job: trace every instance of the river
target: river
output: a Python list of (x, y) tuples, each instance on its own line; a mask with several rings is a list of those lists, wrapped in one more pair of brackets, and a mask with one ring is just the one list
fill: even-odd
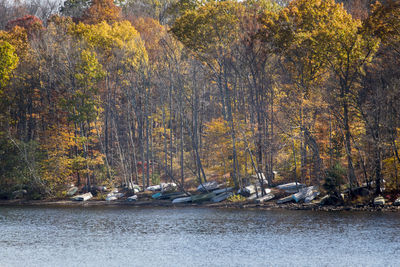
[(0, 206), (0, 266), (174, 266), (400, 266), (400, 214), (379, 212), (325, 212), (276, 210), (272, 211), (216, 209), (208, 208), (155, 208), (78, 206), (74, 207)]

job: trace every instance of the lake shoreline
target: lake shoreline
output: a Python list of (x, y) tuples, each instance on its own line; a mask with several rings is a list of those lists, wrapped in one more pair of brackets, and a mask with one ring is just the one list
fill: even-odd
[(293, 203), (277, 204), (272, 202), (262, 203), (254, 203), (248, 202), (232, 203), (228, 202), (218, 203), (205, 203), (197, 204), (189, 203), (175, 204), (168, 200), (164, 201), (160, 200), (148, 201), (139, 201), (133, 202), (123, 201), (119, 201), (91, 200), (82, 202), (69, 200), (0, 200), (0, 206), (45, 206), (49, 207), (56, 206), (77, 207), (81, 206), (90, 207), (102, 206), (106, 207), (108, 206), (113, 207), (117, 206), (126, 207), (134, 207), (151, 208), (156, 207), (173, 208), (188, 207), (211, 208), (242, 209), (273, 210), (298, 210), (321, 211), (351, 211), (390, 212), (400, 212), (400, 206), (386, 205), (382, 206), (366, 205), (352, 205), (335, 206), (331, 205), (323, 206), (313, 203), (306, 204), (302, 203)]

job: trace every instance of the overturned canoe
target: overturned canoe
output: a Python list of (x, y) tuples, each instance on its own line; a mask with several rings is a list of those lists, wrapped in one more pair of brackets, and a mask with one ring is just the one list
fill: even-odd
[(246, 199), (249, 200), (255, 200), (265, 196), (269, 195), (271, 191), (270, 189), (265, 189), (265, 191), (266, 195), (262, 196), (262, 191), (260, 190), (258, 190), (257, 194), (255, 193), (251, 195)]
[(275, 196), (275, 195), (271, 193), (267, 193), (267, 194), (263, 196), (256, 199), (255, 200), (256, 203), (259, 203), (266, 202), (274, 198)]
[(241, 196), (242, 195), (246, 197), (249, 197), (256, 192), (256, 186), (254, 185), (250, 185), (248, 186), (247, 186), (238, 190), (238, 192)]
[(293, 199), (292, 195), (285, 197), (278, 200), (277, 203), (277, 204), (281, 204), (293, 201)]
[(134, 195), (129, 197), (128, 196), (127, 201), (132, 202), (137, 200), (138, 198), (138, 196), (136, 195)]
[(319, 195), (320, 195), (320, 192), (316, 191), (313, 191), (311, 195), (305, 197), (304, 201), (305, 203), (309, 203), (313, 200)]
[(217, 195), (213, 192), (209, 192), (211, 193), (199, 194), (201, 195), (195, 195), (191, 196), (191, 198), (192, 202), (196, 203), (197, 202), (202, 202), (211, 200), (212, 198), (216, 196)]
[[(249, 201), (254, 200), (257, 198), (257, 194), (253, 193), (255, 194), (253, 194), (248, 197), (247, 196), (247, 200), (251, 200)], [(261, 195), (260, 193), (259, 197)]]
[(301, 188), (305, 187), (305, 185), (300, 183), (292, 182), (293, 183), (282, 184), (275, 187), (282, 190), (283, 190), (288, 193), (294, 193), (298, 192)]
[(212, 198), (211, 199), (212, 202), (217, 203), (225, 200), (234, 194), (231, 192), (225, 192), (220, 194)]
[(233, 191), (233, 187), (230, 187), (226, 188), (218, 189), (213, 191), (211, 191), (218, 195), (219, 194), (227, 192), (231, 192)]
[(145, 189), (148, 191), (160, 191), (161, 189), (161, 185), (152, 185), (154, 186), (150, 186)]
[(106, 198), (105, 200), (107, 201), (111, 201), (116, 200), (124, 196), (124, 194), (122, 193), (109, 193)]
[(86, 201), (92, 198), (94, 196), (89, 192), (84, 194), (83, 194), (73, 197), (72, 200), (77, 201)]
[[(174, 199), (178, 198), (187, 197), (188, 195), (186, 193), (182, 192), (174, 192), (176, 193), (171, 193), (166, 199), (174, 200)], [(162, 196), (161, 199), (163, 199)]]
[(187, 196), (189, 197), (182, 197), (176, 198), (172, 200), (172, 203), (176, 204), (177, 203), (183, 203), (190, 202), (191, 200), (191, 196)]
[(115, 196), (114, 195), (106, 197), (106, 199), (104, 200), (109, 201), (113, 201), (119, 199)]
[(308, 196), (311, 196), (313, 192), (314, 188), (315, 190), (314, 186), (309, 186), (311, 187), (302, 188), (296, 193), (292, 195), (293, 198), (297, 203), (303, 200)]
[[(249, 186), (248, 186), (239, 190), (238, 193), (246, 197), (250, 198), (250, 200), (251, 200), (256, 198), (252, 197), (253, 194), (256, 195), (256, 187), (257, 189), (258, 196), (261, 196), (262, 194), (262, 189), (259, 187), (254, 186), (256, 185), (251, 185)], [(267, 188), (264, 188), (265, 195), (271, 192), (271, 189)]]
[(219, 188), (219, 186), (217, 182), (215, 181), (212, 181), (208, 182), (201, 184), (197, 187), (197, 191), (202, 192), (207, 192), (215, 190)]
[(159, 192), (152, 195), (153, 200), (154, 199), (159, 199), (161, 196), (162, 195), (161, 192)]
[(169, 199), (173, 199), (186, 196), (186, 194), (182, 192), (174, 192), (170, 193), (161, 193), (161, 195), (158, 199), (164, 200)]

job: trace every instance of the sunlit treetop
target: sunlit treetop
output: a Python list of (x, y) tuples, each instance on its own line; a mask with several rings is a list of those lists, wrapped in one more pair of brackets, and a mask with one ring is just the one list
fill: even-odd
[(121, 20), (121, 8), (120, 8), (115, 5), (113, 0), (93, 0), (90, 7), (86, 10), (84, 12), (82, 18), (82, 22), (86, 23), (87, 24), (96, 24), (105, 21), (108, 23), (112, 23), (112, 22)]
[(83, 39), (90, 48), (101, 52), (102, 55), (106, 58), (110, 58), (114, 56), (115, 52), (119, 51), (118, 53), (123, 52), (123, 63), (135, 68), (142, 64), (145, 64), (148, 60), (147, 52), (144, 43), (139, 34), (129, 21), (116, 22), (111, 25), (104, 21), (98, 24), (89, 25), (82, 23), (72, 26), (71, 33), (76, 36)]

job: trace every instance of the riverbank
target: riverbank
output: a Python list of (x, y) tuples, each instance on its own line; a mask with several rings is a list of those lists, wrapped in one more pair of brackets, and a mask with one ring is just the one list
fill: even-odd
[(66, 200), (0, 200), (0, 206), (78, 206), (121, 206), (144, 207), (163, 207), (167, 208), (182, 207), (199, 207), (235, 209), (248, 209), (271, 210), (277, 210), (281, 209), (288, 210), (299, 210), (322, 211), (361, 211), (382, 212), (380, 211), (389, 212), (400, 212), (400, 206), (395, 206), (388, 204), (383, 206), (365, 205), (360, 205), (348, 206), (350, 205), (336, 206), (330, 205), (326, 206), (322, 206), (316, 203), (311, 203), (307, 204), (301, 203), (293, 203), (277, 204), (273, 202), (260, 203), (242, 202), (205, 203), (197, 204), (190, 203), (180, 204), (175, 204), (167, 200), (155, 200), (131, 202), (120, 200), (122, 201), (115, 201), (93, 200), (81, 202)]

